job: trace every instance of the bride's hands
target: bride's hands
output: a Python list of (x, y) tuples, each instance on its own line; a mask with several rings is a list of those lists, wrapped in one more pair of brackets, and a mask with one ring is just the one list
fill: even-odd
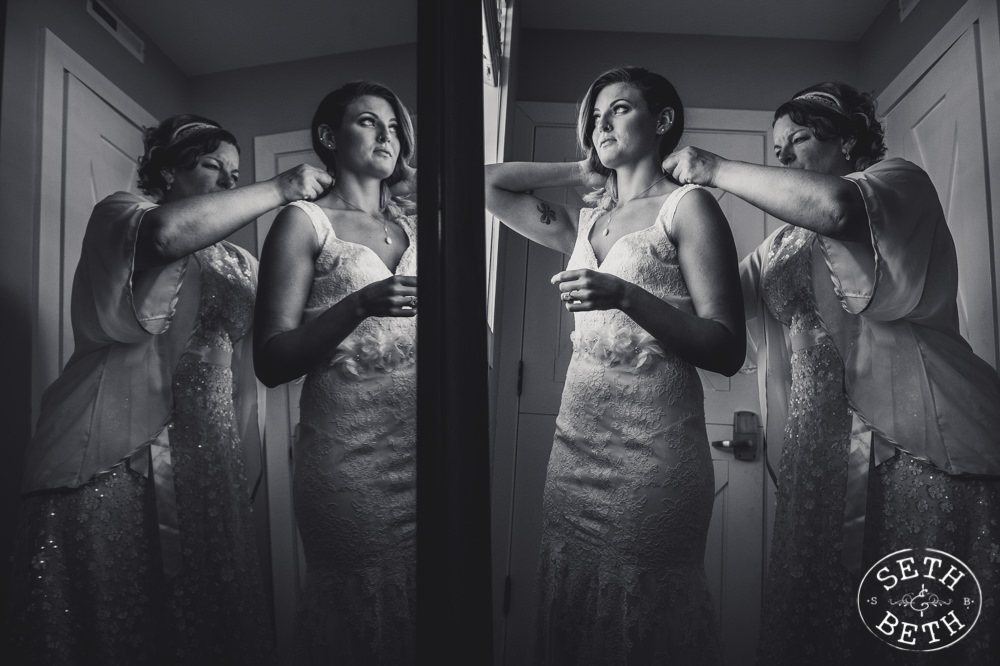
[(560, 272), (552, 277), (550, 282), (558, 287), (561, 293), (560, 297), (569, 312), (616, 309), (625, 310), (629, 305), (628, 291), (631, 284), (614, 275), (588, 269), (575, 269)]
[(365, 286), (354, 294), (356, 305), (356, 312), (361, 319), (373, 316), (390, 317), (411, 317), (417, 315), (417, 276), (403, 276), (391, 277)]

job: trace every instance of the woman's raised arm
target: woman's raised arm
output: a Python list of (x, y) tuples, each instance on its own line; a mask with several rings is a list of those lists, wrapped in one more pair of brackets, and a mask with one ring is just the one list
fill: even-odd
[(136, 270), (167, 264), (224, 239), (263, 213), (294, 200), (316, 198), (331, 184), (332, 178), (325, 171), (303, 164), (279, 174), (268, 180), (233, 189), (192, 196), (162, 204), (146, 213), (138, 230), (136, 242)]
[(486, 200), (486, 209), (519, 234), (544, 246), (570, 255), (576, 242), (577, 226), (580, 209), (576, 207), (551, 203), (534, 196), (530, 192), (539, 188), (584, 186), (597, 187), (604, 184), (603, 178), (589, 170), (585, 162), (553, 163), (509, 162), (485, 166)]
[(694, 183), (727, 191), (781, 220), (838, 240), (862, 242), (871, 242), (867, 212), (860, 191), (855, 183), (839, 176), (801, 169), (768, 166), (730, 160), (700, 149), (688, 146), (679, 149), (666, 157), (661, 167), (680, 183)]

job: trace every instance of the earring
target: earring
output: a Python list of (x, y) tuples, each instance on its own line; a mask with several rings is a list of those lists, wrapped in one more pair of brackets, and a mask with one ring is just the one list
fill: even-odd
[(844, 154), (845, 158), (846, 161), (850, 162), (851, 160), (851, 156), (850, 151), (846, 151)]

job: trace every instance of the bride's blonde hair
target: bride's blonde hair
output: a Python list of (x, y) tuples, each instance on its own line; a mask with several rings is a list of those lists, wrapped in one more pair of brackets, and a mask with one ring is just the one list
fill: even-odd
[(392, 196), (389, 187), (405, 179), (404, 165), (409, 165), (415, 149), (415, 133), (410, 115), (406, 107), (394, 92), (385, 85), (369, 80), (360, 80), (347, 83), (325, 96), (315, 111), (311, 125), (313, 149), (331, 174), (335, 171), (336, 161), (335, 151), (323, 144), (319, 137), (319, 126), (326, 125), (332, 129), (340, 129), (347, 106), (361, 97), (372, 96), (384, 99), (393, 108), (398, 124), (398, 136), (400, 144), (400, 152), (393, 173), (381, 182), (379, 210), (391, 218), (396, 219), (411, 212), (413, 204), (406, 199)]
[(684, 116), (683, 105), (675, 87), (664, 77), (641, 67), (625, 66), (610, 70), (600, 75), (590, 86), (580, 104), (577, 125), (577, 135), (578, 143), (592, 170), (606, 177), (605, 186), (584, 196), (584, 202), (606, 210), (613, 208), (618, 202), (617, 178), (614, 170), (606, 168), (598, 157), (592, 138), (595, 124), (593, 113), (597, 96), (607, 86), (617, 83), (625, 83), (636, 89), (642, 96), (650, 112), (654, 115), (669, 107), (673, 110), (673, 122), (666, 132), (659, 137), (659, 155), (662, 160), (676, 147), (684, 130)]

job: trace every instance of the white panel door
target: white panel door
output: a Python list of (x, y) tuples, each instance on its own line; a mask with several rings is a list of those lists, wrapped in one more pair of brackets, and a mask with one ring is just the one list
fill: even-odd
[(82, 237), (94, 202), (117, 190), (135, 191), (135, 160), (142, 152), (141, 127), (155, 124), (156, 119), (47, 29), (44, 33), (45, 52), (42, 97), (41, 160), (37, 226), (38, 230), (37, 269), (37, 312), (33, 330), (32, 367), (32, 423), (37, 419), (41, 392), (55, 380), (73, 350), (69, 313), (72, 277), (79, 259)]
[(142, 129), (99, 96), (72, 74), (66, 73), (65, 171), (63, 175), (62, 256), (62, 283), (60, 368), (74, 351), (70, 316), (70, 294), (75, 270), (79, 261), (84, 233), (91, 212), (97, 202), (116, 191), (138, 192), (136, 180), (138, 158), (143, 152)]
[[(565, 267), (567, 256), (530, 243), (526, 255), (521, 358), (522, 378), (516, 432), (502, 437), (498, 426), (497, 447), (516, 446), (515, 454), (496, 458), (514, 461), (508, 561), (509, 610), (502, 636), (505, 643), (505, 665), (526, 664), (533, 639), (533, 580), (540, 537), (540, 508), (541, 492), (566, 370), (572, 350), (568, 335), (573, 327), (572, 316), (562, 308), (548, 278)], [(765, 511), (764, 468), (760, 454), (753, 462), (734, 461), (732, 454), (712, 449), (716, 473), (716, 500), (706, 556), (706, 567), (717, 608), (728, 666), (751, 663), (757, 637), (760, 599), (764, 565)], [(769, 159), (769, 114), (689, 110), (685, 141), (736, 159), (761, 163)], [(512, 158), (545, 161), (578, 160), (575, 141), (575, 109), (570, 105), (522, 105), (517, 121), (531, 125), (516, 132), (528, 140)], [(759, 412), (756, 379), (753, 373), (730, 378), (702, 372), (710, 439), (731, 439), (734, 410)], [(732, 224), (741, 257), (759, 244), (773, 225), (761, 211), (736, 198), (715, 192)], [(581, 204), (580, 192), (565, 189), (536, 191), (537, 195), (554, 201)]]
[(929, 175), (939, 195), (956, 247), (959, 263), (959, 288), (958, 301), (961, 332), (978, 355), (997, 368), (997, 332), (995, 326), (996, 285), (992, 279), (989, 204), (985, 157), (983, 101), (976, 31), (974, 27), (968, 29), (920, 79), (916, 84), (886, 115), (888, 153), (903, 157), (921, 166)]

